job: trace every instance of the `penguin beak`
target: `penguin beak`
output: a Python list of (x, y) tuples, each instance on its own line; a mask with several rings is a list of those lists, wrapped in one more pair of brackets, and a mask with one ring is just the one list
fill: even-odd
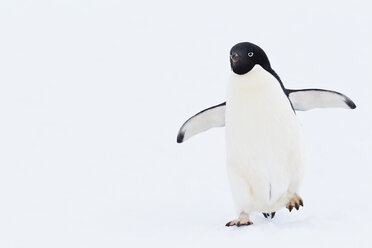
[(235, 54), (230, 55), (230, 57), (233, 63), (234, 63), (238, 62), (239, 58), (239, 55), (237, 53), (233, 53)]

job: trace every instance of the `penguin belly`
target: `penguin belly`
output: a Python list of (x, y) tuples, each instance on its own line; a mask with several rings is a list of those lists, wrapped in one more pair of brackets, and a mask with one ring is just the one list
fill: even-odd
[(236, 208), (239, 213), (243, 212), (249, 213), (254, 211), (273, 212), (285, 206), (297, 191), (302, 177), (304, 165), (301, 128), (289, 101), (276, 78), (259, 65), (255, 65), (251, 71), (243, 75), (233, 74), (228, 84), (226, 108), (226, 137), (227, 169)]

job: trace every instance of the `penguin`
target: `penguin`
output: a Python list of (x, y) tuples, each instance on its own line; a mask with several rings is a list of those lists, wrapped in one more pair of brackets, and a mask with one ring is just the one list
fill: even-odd
[(356, 106), (352, 100), (339, 92), (320, 89), (306, 89), (296, 90), (286, 89), (277, 73), (273, 70), (266, 54), (259, 46), (248, 42), (241, 42), (232, 47), (230, 51), (230, 63), (232, 72), (227, 87), (227, 98), (225, 102), (206, 109), (189, 118), (181, 127), (177, 136), (177, 142), (181, 143), (193, 136), (214, 127), (226, 126), (226, 160), (228, 176), (230, 183), (232, 195), (238, 218), (228, 222), (226, 226), (235, 226), (251, 225), (250, 215), (254, 212), (262, 212), (264, 216), (274, 218), (276, 211), (286, 206), (290, 212), (293, 208), (297, 210), (305, 204), (299, 194), (305, 163), (301, 128), (295, 110), (304, 111), (316, 108), (327, 108), (331, 107), (355, 109)]

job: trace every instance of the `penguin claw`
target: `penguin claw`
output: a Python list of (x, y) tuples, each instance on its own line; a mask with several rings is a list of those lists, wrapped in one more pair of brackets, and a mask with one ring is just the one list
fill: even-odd
[(288, 209), (290, 213), (293, 209), (294, 207), (297, 210), (299, 210), (300, 206), (304, 207), (303, 201), (296, 193), (294, 196), (286, 206)]
[(275, 213), (277, 212), (272, 212), (270, 213), (262, 213), (265, 218), (269, 218), (269, 216), (272, 220), (275, 216)]
[(295, 207), (297, 211), (299, 208), (299, 204), (297, 203), (295, 203)]
[(225, 224), (227, 225), (224, 226), (231, 227), (229, 226), (234, 226), (235, 225), (234, 221), (231, 221)]
[(250, 225), (254, 223), (252, 222), (248, 220), (249, 221), (238, 221), (237, 226), (239, 227), (245, 225)]

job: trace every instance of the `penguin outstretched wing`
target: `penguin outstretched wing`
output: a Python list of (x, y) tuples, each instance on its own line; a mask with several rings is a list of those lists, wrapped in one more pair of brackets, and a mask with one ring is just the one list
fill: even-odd
[[(297, 90), (289, 89), (284, 89), (285, 93), (291, 102), (294, 110), (297, 111), (305, 111), (317, 108), (339, 108), (354, 109), (357, 107), (350, 98), (338, 92), (329, 90), (319, 89), (301, 89)], [(201, 111), (190, 118), (181, 126), (177, 136), (177, 143), (181, 143), (193, 136), (199, 133), (214, 127), (221, 127), (225, 126), (225, 114), (226, 102), (224, 102)]]
[(190, 118), (182, 125), (178, 133), (177, 138), (177, 143), (181, 143), (193, 136), (199, 133), (207, 130), (214, 127), (221, 127), (225, 126), (225, 110), (226, 102), (225, 102), (218, 105), (216, 105), (201, 111)]
[(338, 108), (355, 109), (356, 106), (352, 100), (346, 96), (338, 92), (334, 91), (319, 89), (302, 89), (298, 90), (286, 89), (286, 93), (292, 104), (293, 108), (297, 111), (305, 111), (310, 110), (316, 108)]

